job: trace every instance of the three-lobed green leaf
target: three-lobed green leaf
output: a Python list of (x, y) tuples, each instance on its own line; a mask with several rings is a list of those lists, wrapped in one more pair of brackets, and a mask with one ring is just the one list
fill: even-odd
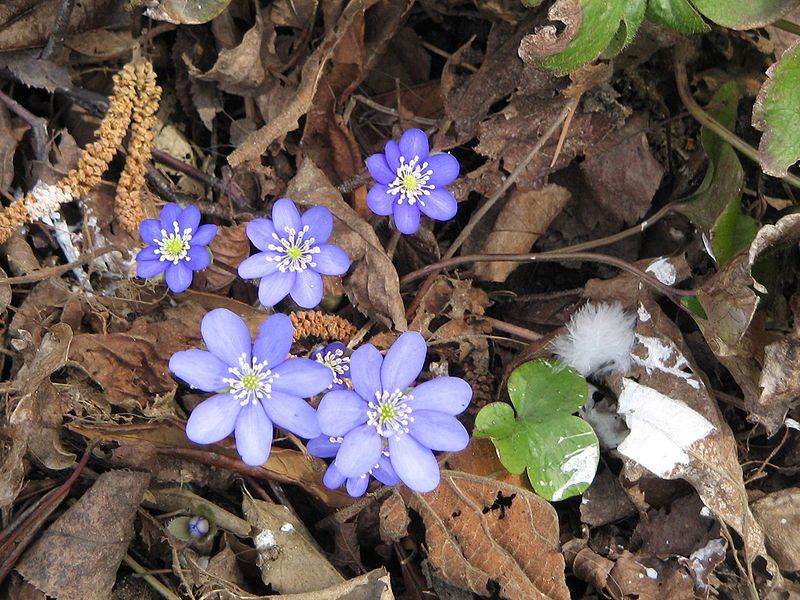
[(593, 480), (599, 458), (599, 445), (595, 433), (587, 422), (573, 414), (585, 404), (589, 387), (585, 379), (573, 369), (560, 363), (538, 360), (519, 366), (509, 377), (508, 390), (514, 408), (504, 403), (493, 403), (484, 407), (476, 417), (475, 436), (492, 438), (503, 467), (516, 474), (526, 471), (535, 491), (544, 498), (555, 502), (584, 492)]

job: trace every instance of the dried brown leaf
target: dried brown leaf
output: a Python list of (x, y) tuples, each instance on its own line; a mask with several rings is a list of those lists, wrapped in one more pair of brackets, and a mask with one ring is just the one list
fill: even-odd
[(245, 33), (240, 44), (232, 48), (225, 48), (221, 49), (214, 65), (208, 72), (202, 74), (190, 67), (190, 72), (196, 79), (206, 82), (216, 82), (223, 91), (237, 95), (252, 96), (257, 94), (271, 78), (262, 64), (262, 42), (264, 38), (264, 27), (261, 17), (257, 16), (254, 26)]
[(564, 559), (559, 547), (558, 519), (552, 505), (525, 489), (484, 477), (444, 470), (439, 488), (424, 496), (406, 489), (402, 492), (408, 506), (420, 514), (426, 527), (426, 542), (429, 560), (438, 575), (448, 582), (482, 595), (487, 593), (490, 580), (498, 582), (500, 595), (511, 600), (565, 600), (570, 597), (564, 574)]
[(100, 475), (91, 488), (70, 508), (54, 522), (26, 552), (16, 568), (24, 578), (49, 595), (64, 600), (106, 600), (110, 598), (117, 571), (134, 533), (133, 523), (136, 511), (148, 485), (150, 476), (142, 472), (110, 471)]
[(564, 50), (577, 35), (581, 27), (583, 12), (580, 0), (557, 0), (550, 8), (548, 12), (549, 21), (558, 22), (562, 24), (559, 28), (554, 25), (546, 25), (538, 28), (536, 32), (523, 38), (519, 46), (519, 56), (524, 62), (537, 65), (548, 57)]
[(392, 591), (389, 575), (385, 568), (381, 567), (363, 575), (322, 590), (305, 593), (280, 595), (280, 600), (394, 600), (395, 596)]
[(609, 469), (605, 468), (595, 476), (591, 485), (583, 495), (580, 507), (581, 521), (594, 527), (598, 527), (621, 520), (636, 514), (636, 509), (625, 492), (616, 476)]
[(15, 175), (14, 168), (14, 158), (18, 144), (24, 135), (31, 127), (25, 123), (18, 125), (11, 119), (9, 112), (4, 106), (0, 106), (0, 187), (5, 190), (10, 188)]
[(253, 529), (251, 534), (258, 556), (257, 563), (261, 571), (261, 580), (282, 594), (296, 594), (323, 590), (343, 582), (344, 578), (330, 563), (314, 541), (301, 520), (285, 506), (258, 500), (246, 496), (243, 500), (243, 513)]
[(348, 275), (344, 279), (345, 291), (355, 306), (363, 313), (376, 317), (400, 331), (407, 330), (404, 307), (400, 293), (398, 276), (395, 268), (382, 246), (373, 228), (350, 207), (346, 204), (338, 190), (332, 186), (323, 172), (311, 160), (305, 160), (288, 186), (287, 195), (297, 202), (306, 206), (321, 205), (330, 209), (335, 219), (334, 233), (331, 240), (345, 250), (353, 262)]
[(614, 215), (622, 222), (629, 224), (637, 222), (649, 211), (654, 196), (660, 185), (665, 169), (652, 155), (645, 132), (648, 127), (648, 116), (643, 113), (637, 113), (630, 117), (623, 127), (615, 131), (595, 147), (580, 166), (597, 201), (604, 210)]
[(344, 10), (335, 27), (328, 32), (322, 42), (305, 61), (301, 70), (299, 88), (291, 94), (285, 95), (277, 114), (261, 128), (248, 136), (228, 157), (229, 164), (234, 167), (248, 161), (258, 159), (274, 141), (281, 139), (285, 134), (297, 128), (299, 119), (306, 114), (312, 105), (313, 97), (324, 74), (326, 65), (333, 55), (334, 50), (339, 40), (349, 32), (354, 20), (363, 12), (363, 0), (352, 0)]
[[(567, 189), (556, 184), (548, 184), (538, 190), (530, 191), (514, 190), (498, 216), (491, 232), (484, 243), (482, 253), (507, 253), (512, 254), (528, 252), (569, 200), (571, 195)], [(511, 262), (486, 262), (476, 265), (475, 272), (477, 277), (486, 281), (503, 282), (518, 265)]]
[(160, 397), (174, 394), (177, 384), (167, 367), (170, 358), (175, 352), (196, 346), (201, 342), (197, 325), (204, 313), (198, 305), (191, 303), (184, 303), (165, 311), (167, 319), (156, 321), (150, 316), (141, 317), (135, 320), (128, 331), (123, 333), (85, 333), (75, 335), (70, 351), (70, 360), (91, 376), (103, 389), (110, 404), (129, 408), (140, 408), (149, 406)]
[(66, 469), (74, 464), (75, 455), (65, 450), (61, 444), (60, 435), (64, 410), (59, 396), (50, 380), (52, 373), (64, 367), (73, 337), (72, 330), (68, 325), (59, 323), (53, 326), (43, 339), (34, 356), (21, 367), (16, 376), (14, 382), (18, 395), (9, 420), (11, 425), (23, 433), (26, 441), (28, 453), (48, 469)]
[[(13, 50), (43, 45), (51, 35), (54, 21), (60, 4), (59, 0), (44, 0), (46, 1), (33, 3), (29, 11), (5, 22), (0, 22), (0, 50)], [(75, 3), (70, 19), (68, 30), (70, 34), (102, 25), (113, 15), (114, 10), (109, 10), (112, 4), (112, 0), (84, 0)]]
[(767, 547), (782, 570), (794, 572), (800, 571), (800, 537), (796, 534), (800, 529), (800, 487), (791, 487), (768, 494), (753, 503), (751, 507), (756, 518), (764, 531)]
[(230, 227), (219, 227), (217, 234), (208, 247), (214, 258), (212, 264), (205, 270), (196, 275), (195, 288), (206, 292), (224, 292), (237, 278), (237, 266), (250, 255), (250, 244), (246, 234), (246, 226), (243, 224)]

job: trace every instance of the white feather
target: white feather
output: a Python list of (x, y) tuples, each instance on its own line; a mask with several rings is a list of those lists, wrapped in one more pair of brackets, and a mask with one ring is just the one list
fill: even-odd
[(554, 340), (552, 347), (555, 354), (565, 363), (574, 368), (585, 377), (592, 375), (605, 375), (616, 372), (625, 373), (631, 366), (631, 351), (635, 340), (634, 331), (636, 316), (623, 310), (621, 303), (587, 303), (573, 314), (566, 326), (568, 332)]

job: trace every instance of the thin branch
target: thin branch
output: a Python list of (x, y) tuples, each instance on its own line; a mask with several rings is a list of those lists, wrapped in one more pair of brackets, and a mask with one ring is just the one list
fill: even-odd
[(28, 275), (13, 277), (0, 277), (0, 284), (20, 285), (21, 284), (34, 283), (52, 277), (58, 276), (86, 263), (90, 262), (99, 257), (115, 251), (125, 251), (126, 249), (120, 246), (111, 245), (99, 248), (83, 255), (77, 260), (63, 265), (42, 269)]
[(55, 20), (52, 32), (40, 56), (41, 60), (49, 60), (58, 53), (63, 45), (70, 22), (71, 17), (75, 4), (75, 0), (60, 0), (58, 11)]
[[(167, 600), (180, 600), (180, 597), (175, 594), (155, 577), (152, 575), (153, 571), (149, 571), (135, 560), (130, 554), (126, 554), (123, 560), (130, 568), (142, 578), (157, 592), (164, 598)], [(171, 574), (173, 570), (167, 570), (167, 572)]]
[(467, 255), (443, 260), (407, 274), (401, 280), (401, 285), (411, 282), (434, 273), (463, 264), (478, 262), (592, 262), (610, 265), (633, 275), (657, 290), (670, 297), (693, 296), (697, 293), (693, 290), (685, 290), (672, 287), (621, 259), (607, 255), (581, 252), (548, 252), (546, 253), (508, 254), (483, 254)]
[(38, 161), (45, 162), (48, 136), (46, 120), (33, 114), (13, 99), (0, 90), (0, 101), (21, 118), (30, 125), (33, 139), (33, 147), (34, 155)]

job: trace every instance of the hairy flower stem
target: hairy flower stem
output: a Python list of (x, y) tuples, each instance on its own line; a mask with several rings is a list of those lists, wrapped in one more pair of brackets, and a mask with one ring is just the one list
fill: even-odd
[[(733, 133), (703, 110), (694, 99), (690, 91), (686, 67), (690, 47), (687, 42), (681, 42), (676, 47), (674, 55), (674, 63), (676, 84), (681, 100), (689, 112), (701, 125), (710, 129), (725, 142), (747, 158), (759, 165), (760, 161), (758, 151)], [(800, 188), (800, 177), (791, 174), (787, 174), (781, 178), (786, 183), (796, 188)]]

